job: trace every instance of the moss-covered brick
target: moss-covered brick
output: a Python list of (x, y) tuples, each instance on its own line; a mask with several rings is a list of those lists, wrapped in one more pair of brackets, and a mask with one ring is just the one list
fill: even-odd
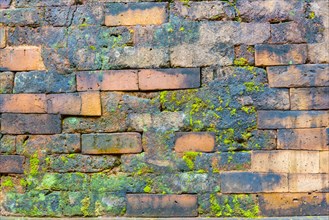
[(14, 73), (10, 72), (1, 72), (0, 75), (0, 94), (3, 94), (12, 93), (14, 85)]
[(81, 191), (88, 190), (89, 188), (88, 183), (89, 185), (89, 178), (87, 174), (81, 173), (45, 173), (37, 184), (36, 189), (41, 190), (62, 191)]
[(7, 154), (13, 154), (15, 152), (16, 144), (15, 136), (9, 135), (0, 135), (0, 153)]

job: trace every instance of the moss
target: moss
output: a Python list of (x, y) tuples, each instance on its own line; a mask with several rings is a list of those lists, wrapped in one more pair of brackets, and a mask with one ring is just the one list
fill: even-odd
[(201, 156), (203, 154), (199, 152), (185, 152), (183, 158), (182, 158), (185, 162), (189, 169), (192, 170), (194, 169), (194, 163), (197, 156)]
[(248, 65), (248, 60), (245, 58), (242, 57), (234, 60), (234, 65), (239, 66), (244, 66)]
[(308, 16), (309, 19), (315, 19), (315, 16), (316, 18), (315, 12), (311, 11)]
[(218, 202), (215, 194), (210, 194), (210, 200), (209, 198), (210, 206), (211, 214), (217, 217), (221, 217), (223, 213), (222, 210), (222, 209)]
[(90, 199), (89, 197), (85, 197), (85, 198), (81, 200), (81, 209), (80, 209), (84, 216), (88, 216), (89, 214), (88, 210), (90, 205)]
[(252, 114), (256, 112), (256, 108), (253, 106), (243, 106), (242, 105), (241, 110), (248, 114)]
[(92, 45), (88, 47), (90, 48), (90, 49), (94, 51), (96, 50), (96, 47)]
[(80, 28), (85, 28), (90, 26), (90, 24), (84, 23), (80, 24), (77, 26)]
[(143, 189), (145, 193), (150, 193), (152, 190), (152, 188), (148, 185), (143, 188), (145, 189)]
[[(233, 204), (235, 213), (237, 213), (237, 215), (248, 218), (254, 218), (258, 216), (259, 214), (259, 207), (253, 200), (251, 195), (234, 195), (233, 198), (232, 202)], [(245, 210), (245, 208), (243, 208), (241, 203), (240, 202), (240, 201), (244, 201), (250, 204), (251, 204), (252, 207)]]
[(11, 177), (9, 176), (5, 177), (4, 176), (2, 183), (2, 187), (6, 187), (10, 189), (14, 187), (14, 184)]
[(181, 32), (185, 30), (185, 28), (184, 27), (180, 27), (179, 31), (181, 31)]
[(102, 215), (104, 211), (105, 210), (100, 201), (96, 201), (95, 204), (95, 215), (98, 216)]
[(246, 91), (249, 92), (258, 92), (262, 91), (263, 87), (262, 89), (262, 86), (259, 86), (255, 84), (256, 83), (252, 81), (250, 82), (245, 82), (244, 85), (246, 87)]
[(38, 157), (38, 154), (36, 153), (32, 155), (30, 159), (30, 169), (29, 171), (30, 175), (34, 176), (38, 174), (39, 170), (39, 165), (40, 161)]
[(29, 184), (28, 183), (25, 179), (21, 179), (20, 181), (20, 185), (24, 187), (25, 187)]

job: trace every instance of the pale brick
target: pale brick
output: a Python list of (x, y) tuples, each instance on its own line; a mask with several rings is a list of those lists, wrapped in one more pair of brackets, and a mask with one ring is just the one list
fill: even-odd
[(319, 160), (320, 166), (320, 171), (321, 173), (325, 173), (328, 174), (329, 172), (329, 151), (321, 151), (320, 154), (320, 162)]
[(329, 179), (327, 174), (290, 174), (289, 177), (289, 192), (328, 192), (329, 186)]
[(7, 28), (0, 26), (0, 49), (1, 49), (6, 47), (7, 41), (6, 29)]

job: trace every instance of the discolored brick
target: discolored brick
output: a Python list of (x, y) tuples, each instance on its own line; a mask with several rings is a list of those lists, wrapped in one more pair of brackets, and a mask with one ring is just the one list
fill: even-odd
[(311, 109), (320, 110), (329, 109), (329, 87), (321, 87), (317, 88), (291, 88), (290, 91), (291, 109), (294, 110), (313, 110)]
[(328, 174), (329, 172), (329, 151), (321, 151), (320, 153), (319, 151), (320, 157), (319, 161), (320, 165), (320, 171), (318, 172), (323, 173), (324, 173)]
[(1, 95), (0, 96), (0, 112), (15, 113), (46, 113), (47, 109), (46, 104), (46, 96), (43, 94), (3, 94)]
[(213, 133), (205, 132), (178, 132), (176, 134), (175, 147), (175, 151), (178, 152), (196, 151), (197, 152), (211, 152), (214, 150), (215, 146), (215, 136)]
[(0, 72), (0, 94), (5, 94), (12, 93), (14, 85), (14, 73), (12, 72)]
[(4, 10), (0, 10), (0, 23), (10, 26), (28, 26), (28, 25), (32, 26), (36, 26), (40, 24), (42, 22), (43, 10), (42, 8), (18, 8), (12, 9), (11, 8)]
[(324, 174), (315, 173), (311, 174), (289, 174), (289, 192), (328, 192), (329, 186), (329, 179), (328, 174)]
[(0, 49), (5, 48), (7, 43), (7, 35), (6, 31), (7, 32), (5, 27), (0, 26)]
[(24, 161), (24, 157), (23, 156), (13, 155), (0, 155), (0, 173), (16, 173), (20, 174), (24, 172), (23, 165)]
[(306, 29), (303, 25), (303, 23), (295, 22), (284, 22), (286, 23), (271, 24), (271, 37), (270, 42), (273, 43), (305, 43), (307, 39), (306, 38)]
[(329, 52), (328, 54), (329, 47), (329, 43), (327, 42), (322, 43), (308, 44), (308, 59), (310, 62), (311, 63), (329, 63)]

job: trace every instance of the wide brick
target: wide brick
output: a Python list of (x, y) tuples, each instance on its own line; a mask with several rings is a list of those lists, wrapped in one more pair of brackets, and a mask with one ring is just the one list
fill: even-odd
[(279, 129), (277, 135), (277, 148), (280, 149), (286, 149), (307, 150), (328, 150), (329, 148), (327, 144), (328, 136), (327, 138), (327, 133), (325, 128), (314, 128), (310, 129)]
[(87, 154), (115, 154), (134, 153), (138, 153), (142, 152), (141, 135), (138, 133), (126, 132), (128, 133), (123, 133), (101, 134), (86, 134), (82, 135), (82, 153)]
[(20, 46), (18, 47), (7, 47), (3, 49), (0, 49), (0, 70), (24, 71), (33, 70), (44, 70), (45, 68), (41, 55), (41, 48), (39, 47), (27, 46)]
[(6, 29), (7, 28), (0, 26), (0, 49), (1, 49), (6, 47), (7, 41)]
[(292, 88), (290, 89), (290, 93), (291, 109), (294, 110), (309, 110), (314, 109), (318, 110), (325, 109), (329, 109), (329, 87), (321, 87), (317, 88)]
[(0, 72), (0, 94), (12, 93), (14, 85), (14, 73), (12, 72)]
[(0, 10), (0, 23), (10, 26), (35, 26), (40, 24), (42, 20), (43, 10), (44, 9), (36, 8), (29, 8), (19, 9), (15, 8), (17, 9), (12, 9)]
[(100, 94), (97, 92), (80, 92), (82, 93), (60, 94), (55, 94), (47, 95), (48, 114), (49, 113), (68, 115), (73, 115), (96, 116), (101, 116), (101, 105)]
[(1, 95), (0, 96), (0, 112), (17, 113), (46, 113), (46, 96), (43, 94), (3, 94)]
[(328, 54), (329, 48), (329, 42), (323, 42), (325, 43), (308, 44), (308, 59), (310, 62), (311, 63), (329, 63), (329, 52)]
[(280, 216), (324, 216), (328, 214), (329, 193), (325, 193), (280, 193), (268, 193), (258, 195), (259, 201), (259, 207), (261, 212), (261, 216), (277, 217)]
[(320, 165), (320, 173), (327, 173), (328, 175), (329, 171), (329, 151), (321, 151), (320, 153), (320, 157), (319, 161)]
[(329, 122), (329, 111), (258, 111), (258, 120), (257, 124), (259, 129), (269, 129), (292, 128), (311, 128), (324, 127), (328, 126)]
[(329, 65), (323, 64), (312, 65), (311, 63), (306, 65), (294, 65), (290, 66), (270, 67), (267, 68), (268, 78), (270, 87), (302, 87), (325, 86), (329, 86)]
[(1, 120), (1, 129), (2, 133), (11, 134), (27, 134), (25, 133), (34, 134), (55, 134), (61, 132), (61, 119), (59, 115), (36, 114), (15, 114), (3, 113)]
[(154, 217), (194, 217), (198, 215), (197, 208), (197, 195), (159, 195), (153, 194), (155, 195), (135, 194), (127, 194), (127, 216)]
[(215, 145), (215, 136), (213, 133), (205, 132), (178, 132), (176, 134), (175, 147), (175, 151), (178, 152), (186, 152), (190, 151), (203, 152), (210, 152), (214, 151)]
[(76, 73), (77, 75), (77, 90), (80, 91), (92, 90), (113, 91), (131, 91), (138, 90), (138, 75), (137, 70), (110, 70), (108, 71), (92, 71), (80, 72)]
[(11, 0), (2, 0), (0, 3), (0, 9), (6, 9), (10, 7)]
[(225, 172), (220, 174), (221, 180), (221, 193), (246, 193), (269, 192), (288, 192), (288, 175), (284, 174), (267, 173), (267, 174), (247, 172)]
[(126, 4), (120, 3), (109, 3), (107, 6), (107, 10), (105, 13), (105, 26), (119, 26), (126, 25), (124, 26), (139, 25), (158, 25), (166, 22), (167, 18), (167, 13), (166, 11), (167, 3), (150, 3), (145, 2), (141, 3), (130, 3)]
[(255, 62), (256, 66), (269, 66), (293, 64), (302, 64), (306, 63), (307, 55), (307, 48), (306, 44), (293, 44), (289, 45), (256, 45), (255, 48)]
[(186, 68), (184, 69), (164, 69), (148, 70), (146, 69), (142, 70), (138, 73), (139, 77), (139, 86), (140, 90), (150, 90), (173, 89), (196, 88), (200, 86), (200, 68)]
[(0, 173), (17, 173), (19, 174), (24, 172), (23, 165), (24, 161), (24, 157), (23, 156), (13, 155), (0, 155)]
[(251, 165), (251, 170), (255, 172), (264, 172), (285, 173), (319, 173), (319, 152), (315, 151), (289, 151), (283, 150), (285, 151), (260, 151), (252, 152)]
[(306, 38), (305, 36), (306, 30), (303, 23), (299, 22), (283, 22), (285, 23), (271, 24), (271, 37), (270, 42), (273, 43), (304, 43), (306, 42)]
[(313, 191), (320, 192), (329, 192), (329, 179), (328, 174), (289, 174), (289, 192), (315, 192)]
[(58, 6), (73, 5), (75, 2), (75, 0), (49, 0), (45, 1), (33, 0), (16, 0), (16, 7), (37, 7), (54, 6)]

